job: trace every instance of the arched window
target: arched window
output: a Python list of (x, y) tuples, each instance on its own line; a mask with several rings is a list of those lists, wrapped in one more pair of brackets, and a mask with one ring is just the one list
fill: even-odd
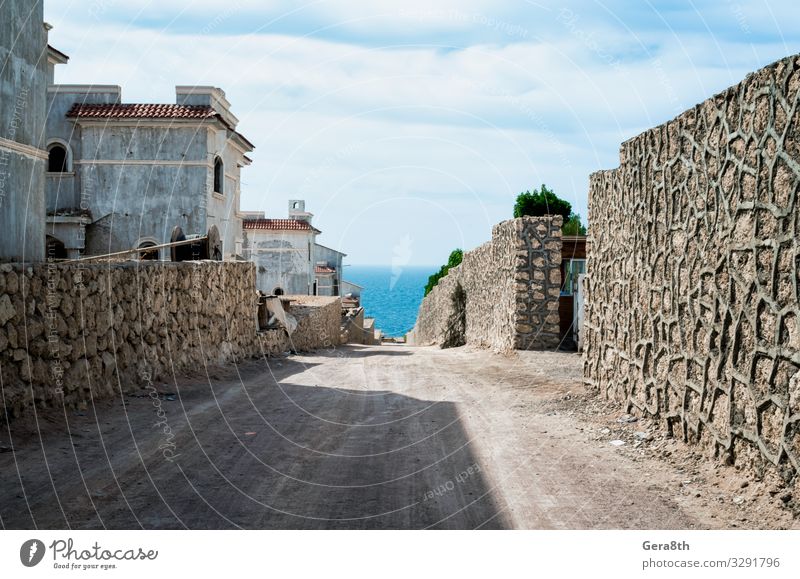
[(283, 288), (277, 287), (273, 290), (273, 295), (278, 296), (280, 296), (284, 295), (284, 290), (282, 289)]
[[(159, 253), (157, 249), (154, 249), (149, 251), (139, 251), (139, 260), (159, 260)], [(156, 244), (148, 241), (149, 242), (144, 242), (139, 245), (138, 249), (142, 250), (156, 246)]]
[(221, 159), (217, 157), (214, 164), (214, 192), (220, 194), (224, 194), (224, 165)]
[(55, 173), (65, 173), (69, 171), (69, 162), (67, 150), (65, 146), (58, 143), (54, 143), (48, 147), (48, 172)]

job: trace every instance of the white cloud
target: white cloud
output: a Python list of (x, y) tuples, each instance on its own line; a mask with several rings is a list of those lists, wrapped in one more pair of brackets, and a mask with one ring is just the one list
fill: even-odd
[[(784, 35), (749, 40), (766, 27), (764, 19), (747, 13), (752, 32), (740, 41), (729, 34), (738, 21), (715, 8), (706, 15), (727, 22), (724, 35), (676, 28), (675, 22), (688, 17), (683, 11), (662, 15), (668, 25), (649, 18), (637, 30), (630, 14), (619, 10), (604, 18), (584, 9), (577, 21), (560, 18), (557, 5), (542, 9), (530, 4), (514, 13), (507, 4), (449, 2), (427, 13), (423, 3), (385, 2), (312, 2), (304, 9), (308, 30), (327, 26), (345, 28), (355, 36), (304, 33), (242, 34), (221, 33), (243, 11), (260, 15), (250, 30), (288, 11), (288, 3), (231, 0), (227, 13), (208, 0), (185, 3), (97, 0), (105, 5), (97, 20), (87, 19), (87, 3), (62, 4), (54, 10), (52, 42), (73, 58), (56, 76), (61, 82), (121, 83), (125, 101), (173, 101), (176, 84), (212, 84), (224, 88), (241, 123), (240, 130), (257, 145), (255, 164), (244, 172), (243, 199), (246, 206), (283, 216), (287, 197), (304, 196), (331, 246), (341, 241), (353, 262), (378, 262), (406, 234), (433, 253), (412, 258), (425, 263), (442, 262), (455, 242), (469, 249), (488, 238), (492, 223), (509, 217), (515, 193), (545, 182), (571, 201), (585, 215), (588, 174), (594, 170), (616, 166), (619, 143), (737, 82), (749, 71), (785, 55)], [(417, 31), (404, 43), (404, 32), (412, 27), (428, 34), (455, 35), (435, 44), (456, 44), (460, 49), (415, 44)], [(370, 223), (359, 228), (351, 220), (365, 210)], [(385, 31), (387, 42), (363, 42), (364, 36), (380, 37)], [(375, 244), (382, 231), (398, 239)], [(500, 23), (522, 27), (513, 36)], [(379, 210), (391, 216), (381, 230)], [(217, 22), (213, 35), (202, 29)], [(181, 19), (199, 19), (190, 26)]]

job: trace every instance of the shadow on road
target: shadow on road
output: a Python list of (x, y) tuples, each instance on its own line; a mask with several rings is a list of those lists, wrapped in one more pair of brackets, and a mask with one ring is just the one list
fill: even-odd
[[(42, 413), (38, 432), (23, 424), (11, 425), (15, 452), (0, 454), (0, 521), (5, 528), (272, 528), (287, 529), (458, 528), (504, 528), (506, 523), (488, 485), (484, 468), (477, 460), (454, 403), (432, 402), (390, 392), (294, 384), (288, 379), (311, 368), (316, 376), (331, 370), (327, 363), (312, 365), (295, 358), (241, 365), (238, 371), (242, 381), (227, 375), (201, 383), (177, 384), (175, 400), (129, 397), (105, 402), (83, 413)], [(408, 355), (400, 352), (347, 348), (347, 357)]]

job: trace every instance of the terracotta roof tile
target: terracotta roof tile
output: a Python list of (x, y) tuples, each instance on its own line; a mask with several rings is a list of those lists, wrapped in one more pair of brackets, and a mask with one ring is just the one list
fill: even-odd
[(123, 118), (144, 119), (186, 119), (199, 120), (215, 118), (218, 114), (212, 107), (170, 104), (87, 104), (75, 103), (66, 116), (70, 118), (99, 119), (119, 119)]
[(293, 219), (249, 219), (243, 221), (244, 229), (283, 231), (305, 231), (316, 230), (311, 224), (305, 221)]

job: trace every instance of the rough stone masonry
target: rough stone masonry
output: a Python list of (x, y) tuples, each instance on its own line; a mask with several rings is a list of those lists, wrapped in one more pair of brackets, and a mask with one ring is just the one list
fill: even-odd
[(298, 320), (298, 328), (290, 340), (283, 329), (258, 332), (254, 265), (250, 263), (208, 261), (175, 263), (142, 261), (110, 264), (1, 264), (0, 274), (0, 421), (25, 414), (33, 407), (81, 407), (92, 401), (145, 387), (182, 371), (202, 369), (210, 364), (234, 363), (244, 358), (338, 346), (340, 299), (303, 296), (301, 305), (291, 310)]
[(800, 470), (800, 343), (798, 277), (800, 263), (798, 193), (800, 179), (800, 59), (793, 55), (748, 76), (745, 80), (673, 119), (622, 144), (619, 169), (593, 174), (590, 189), (590, 244), (586, 322), (585, 377), (589, 384), (623, 403), (627, 410), (661, 418), (669, 431), (691, 443), (699, 443), (715, 456), (762, 473), (773, 465), (788, 481)]
[(452, 269), (439, 282), (421, 304), (416, 326), (409, 336), (409, 341), (419, 345), (432, 344), (448, 347), (470, 344), (500, 352), (516, 349), (545, 349), (557, 347), (559, 340), (559, 309), (562, 216), (542, 217), (525, 217), (506, 221), (494, 226), (491, 241), (465, 254), (461, 265)]

